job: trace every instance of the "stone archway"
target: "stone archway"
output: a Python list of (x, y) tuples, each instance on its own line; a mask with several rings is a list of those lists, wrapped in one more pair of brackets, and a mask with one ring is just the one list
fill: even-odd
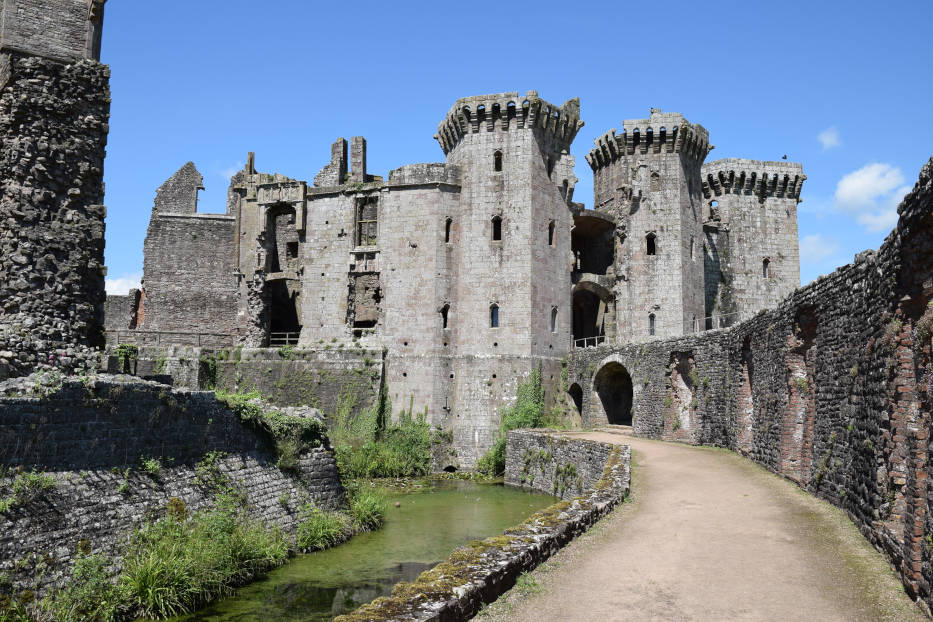
[(633, 386), (630, 374), (623, 365), (617, 362), (609, 362), (598, 371), (594, 378), (593, 388), (600, 401), (609, 423), (620, 425), (632, 425), (633, 419), (632, 413), (633, 393)]
[(583, 389), (579, 384), (573, 383), (568, 390), (568, 392), (578, 413), (582, 416), (583, 406)]

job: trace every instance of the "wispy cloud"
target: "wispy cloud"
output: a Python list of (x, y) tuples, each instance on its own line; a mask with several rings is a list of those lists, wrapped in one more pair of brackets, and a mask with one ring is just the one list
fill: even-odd
[(824, 151), (828, 150), (835, 147), (839, 147), (842, 143), (840, 134), (838, 130), (834, 125), (818, 133), (817, 138), (821, 144)]
[(244, 168), (245, 164), (244, 162), (238, 162), (232, 166), (219, 170), (218, 173), (228, 184), (233, 175)]
[(119, 277), (105, 279), (105, 287), (107, 295), (125, 295), (133, 288), (139, 289), (142, 276), (139, 272), (125, 274)]
[(846, 175), (838, 182), (834, 197), (836, 209), (855, 217), (856, 221), (870, 232), (877, 232), (892, 228), (897, 222), (896, 206), (911, 188), (904, 184), (904, 176), (900, 169), (886, 163), (872, 163)]
[(820, 234), (806, 235), (800, 241), (800, 246), (799, 250), (801, 262), (811, 264), (821, 264), (823, 261), (832, 256), (839, 250), (839, 243), (834, 239)]

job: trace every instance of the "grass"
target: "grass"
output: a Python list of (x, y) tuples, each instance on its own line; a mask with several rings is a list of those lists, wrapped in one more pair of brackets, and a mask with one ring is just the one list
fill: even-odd
[(17, 473), (10, 486), (11, 494), (0, 499), (0, 514), (27, 504), (55, 488), (56, 482), (53, 476), (49, 474), (34, 470)]
[(363, 490), (351, 495), (350, 504), (350, 515), (357, 526), (361, 529), (370, 530), (379, 528), (384, 522), (387, 509), (387, 502), (384, 496), (377, 491)]
[(347, 517), (341, 513), (323, 511), (311, 505), (306, 505), (302, 510), (302, 517), (297, 530), (296, 545), (299, 550), (306, 551), (315, 551), (330, 548), (346, 540), (351, 532), (351, 524)]

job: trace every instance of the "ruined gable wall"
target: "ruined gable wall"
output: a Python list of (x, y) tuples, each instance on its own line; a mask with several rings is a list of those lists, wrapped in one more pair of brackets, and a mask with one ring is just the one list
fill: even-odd
[[(794, 293), (773, 310), (761, 313), (736, 327), (673, 340), (660, 340), (617, 348), (605, 347), (577, 350), (571, 354), (569, 380), (584, 388), (584, 420), (591, 424), (605, 423), (599, 396), (593, 389), (593, 377), (610, 361), (620, 361), (632, 375), (634, 388), (634, 428), (637, 435), (684, 440), (732, 448), (846, 510), (868, 538), (891, 559), (910, 592), (930, 603), (933, 566), (926, 538), (933, 535), (928, 519), (931, 497), (928, 449), (933, 378), (930, 355), (933, 321), (933, 265), (933, 159), (923, 170), (917, 185), (900, 206), (900, 222), (878, 252), (861, 253), (854, 262)], [(694, 429), (677, 434), (672, 421), (685, 400), (679, 394), (673, 360), (683, 354), (692, 360), (695, 371), (690, 402)]]
[(238, 280), (235, 274), (235, 221), (233, 217), (219, 214), (181, 214), (153, 213), (144, 245), (144, 283), (145, 299), (143, 303), (144, 318), (138, 325), (138, 331), (209, 333), (233, 335), (237, 327)]
[(109, 113), (109, 68), (89, 60), (67, 65), (35, 57), (7, 54), (2, 57), (9, 75), (0, 95), (0, 247), (0, 377), (24, 375), (54, 355), (53, 362), (72, 369), (95, 355), (90, 351), (102, 345), (104, 289), (103, 256), (104, 241), (103, 168)]
[(104, 0), (3, 0), (0, 15), (2, 22), (2, 46), (6, 49), (16, 50), (43, 57), (65, 61), (73, 61), (85, 58), (99, 59), (100, 40)]

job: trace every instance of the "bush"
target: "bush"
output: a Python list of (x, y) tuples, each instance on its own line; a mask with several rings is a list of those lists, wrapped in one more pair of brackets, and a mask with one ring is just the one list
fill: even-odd
[(383, 495), (376, 491), (364, 490), (351, 495), (350, 504), (350, 514), (356, 526), (363, 530), (371, 530), (379, 528), (384, 522), (387, 509), (387, 501)]
[(297, 530), (296, 544), (301, 551), (313, 551), (327, 549), (345, 540), (349, 533), (349, 526), (345, 517), (337, 513), (327, 512), (320, 510), (309, 504), (302, 508), (302, 515)]
[(218, 508), (197, 514), (186, 521), (173, 517), (160, 520), (136, 531), (124, 560), (124, 571), (120, 578), (120, 586), (129, 609), (142, 616), (160, 618), (186, 613), (216, 598), (231, 593), (234, 587), (250, 580), (263, 572), (284, 562), (289, 554), (285, 537), (276, 529), (267, 529), (260, 522), (247, 518), (237, 507), (221, 498)]
[(56, 487), (56, 481), (52, 475), (34, 470), (18, 473), (11, 484), (12, 494), (0, 500), (0, 513), (5, 512), (28, 503), (40, 497)]
[(58, 620), (73, 622), (111, 622), (119, 618), (124, 606), (123, 599), (119, 589), (110, 579), (107, 569), (108, 563), (107, 559), (99, 555), (83, 555), (77, 559), (72, 574), (72, 580), (68, 587), (57, 593), (54, 598), (47, 600), (44, 607)]
[(539, 368), (532, 371), (528, 378), (518, 386), (516, 399), (514, 403), (502, 411), (499, 434), (494, 444), (480, 459), (477, 464), (477, 470), (487, 475), (494, 476), (501, 475), (505, 469), (505, 454), (507, 433), (513, 429), (538, 427), (546, 423), (544, 413), (544, 393), (541, 380), (541, 370)]

